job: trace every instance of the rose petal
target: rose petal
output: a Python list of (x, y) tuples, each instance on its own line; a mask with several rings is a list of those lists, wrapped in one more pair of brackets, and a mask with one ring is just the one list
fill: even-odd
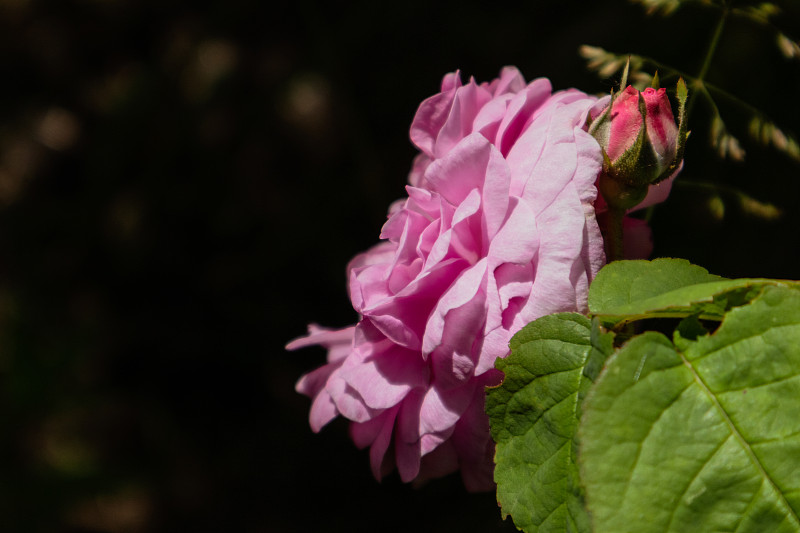
[[(349, 294), (360, 319), (358, 326), (335, 332), (312, 331), (308, 337), (291, 342), (290, 349), (318, 343), (329, 349), (328, 364), (300, 379), (297, 389), (313, 398), (311, 425), (316, 431), (338, 414), (351, 420), (351, 436), (358, 447), (370, 446), (371, 470), (378, 479), (395, 466), (403, 481), (420, 481), (445, 474), (459, 467), (468, 490), (492, 490), (493, 448), (484, 407), (484, 387), (499, 385), (503, 373), (494, 368), (497, 358), (507, 356), (509, 339), (525, 324), (545, 314), (558, 311), (585, 311), (589, 284), (604, 262), (603, 243), (595, 212), (604, 208), (595, 185), (603, 164), (602, 150), (596, 140), (585, 131), (586, 116), (602, 112), (601, 102), (575, 89), (553, 93), (546, 78), (527, 84), (516, 69), (509, 67), (494, 82), (462, 85), (457, 72), (443, 78), (442, 92), (422, 102), (411, 126), (411, 139), (421, 150), (409, 175), (408, 197), (393, 203), (380, 235), (384, 242), (353, 259), (348, 267)], [(665, 189), (654, 189), (651, 194), (654, 198)]]
[(369, 357), (360, 365), (343, 369), (340, 373), (341, 378), (351, 387), (358, 392), (367, 407), (374, 409), (384, 409), (395, 406), (414, 388), (427, 386), (429, 378), (429, 371), (419, 353), (401, 347), (396, 346), (374, 354)]
[(498, 130), (495, 144), (503, 155), (507, 156), (511, 148), (516, 142), (522, 132), (529, 123), (534, 113), (550, 96), (552, 89), (550, 82), (545, 77), (535, 80), (524, 90), (515, 95), (508, 105), (508, 109)]
[(419, 431), (421, 435), (441, 432), (453, 427), (462, 415), (474, 396), (476, 383), (472, 380), (459, 387), (443, 389), (434, 384), (425, 394), (420, 410), (420, 422)]
[[(441, 346), (444, 340), (445, 317), (451, 311), (466, 305), (478, 295), (486, 275), (487, 261), (484, 259), (464, 271), (446, 292), (440, 298), (426, 325), (422, 348), (423, 356), (426, 356)], [(470, 330), (471, 324), (452, 324), (449, 338), (457, 337), (460, 332), (468, 336), (476, 334), (474, 330)], [(473, 315), (472, 322), (478, 318)], [(463, 345), (464, 340), (457, 343)]]
[(351, 348), (355, 327), (351, 326), (339, 330), (335, 330), (321, 327), (315, 324), (310, 324), (308, 327), (309, 335), (295, 339), (286, 345), (287, 350), (294, 350), (313, 345), (320, 345), (330, 350), (329, 361), (335, 361), (345, 357)]

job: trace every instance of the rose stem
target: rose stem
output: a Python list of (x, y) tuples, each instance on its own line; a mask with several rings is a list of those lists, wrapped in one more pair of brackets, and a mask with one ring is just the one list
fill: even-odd
[(623, 260), (623, 221), (625, 213), (625, 209), (614, 208), (609, 205), (608, 216), (608, 262), (619, 260)]

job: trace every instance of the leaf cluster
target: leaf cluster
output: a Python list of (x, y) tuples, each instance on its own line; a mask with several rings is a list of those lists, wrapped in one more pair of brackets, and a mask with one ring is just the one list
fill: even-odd
[(662, 259), (651, 261), (622, 261), (608, 264), (590, 287), (588, 316), (568, 312), (542, 317), (522, 329), (511, 341), (511, 354), (496, 364), (506, 375), (501, 386), (488, 390), (486, 406), (496, 447), (497, 496), (504, 516), (511, 515), (517, 527), (527, 532), (643, 533), (677, 531), (800, 532), (800, 293), (798, 282), (766, 279), (724, 279), (684, 260)]

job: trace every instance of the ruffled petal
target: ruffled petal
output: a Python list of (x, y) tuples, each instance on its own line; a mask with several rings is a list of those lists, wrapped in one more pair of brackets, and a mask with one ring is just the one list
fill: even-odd
[(462, 83), (456, 73), (443, 83), (442, 92), (429, 98), (422, 102), (415, 116), (410, 129), (410, 139), (427, 157), (434, 157), (435, 144), (439, 133), (450, 113), (455, 93)]
[(421, 435), (433, 434), (445, 431), (454, 427), (463, 414), (475, 394), (476, 388), (476, 382), (472, 380), (459, 387), (446, 389), (442, 389), (434, 384), (425, 394), (420, 410), (420, 424), (419, 431)]
[[(371, 469), (377, 479), (395, 467), (403, 481), (419, 482), (460, 469), (465, 486), (472, 491), (493, 490), (493, 445), (484, 408), (484, 387), (499, 385), (503, 374), (495, 368), (496, 359), (507, 355), (510, 338), (524, 325), (545, 314), (560, 311), (585, 311), (589, 284), (605, 262), (602, 236), (595, 214), (605, 209), (595, 186), (604, 161), (599, 143), (583, 129), (588, 115), (596, 117), (607, 103), (574, 89), (552, 93), (550, 82), (542, 78), (527, 84), (516, 68), (508, 67), (491, 83), (462, 82), (457, 71), (444, 77), (441, 92), (422, 102), (410, 129), (411, 140), (420, 150), (408, 176), (407, 197), (393, 203), (380, 235), (383, 242), (354, 258), (348, 266), (349, 295), (360, 318), (358, 326), (332, 331), (312, 326), (307, 337), (290, 342), (289, 350), (316, 344), (328, 348), (328, 363), (298, 380), (297, 390), (313, 398), (310, 421), (315, 432), (339, 414), (351, 421), (351, 437), (359, 448), (369, 447)], [(649, 235), (645, 224), (627, 221), (626, 248), (648, 253)], [(652, 189), (647, 201), (659, 201), (669, 192), (670, 183)]]
[(429, 369), (418, 353), (399, 346), (395, 346), (384, 351), (379, 352), (365, 359), (364, 363), (344, 369), (340, 373), (341, 377), (349, 386), (358, 391), (366, 406), (372, 409), (386, 409), (399, 403), (412, 389), (425, 387), (429, 379)]

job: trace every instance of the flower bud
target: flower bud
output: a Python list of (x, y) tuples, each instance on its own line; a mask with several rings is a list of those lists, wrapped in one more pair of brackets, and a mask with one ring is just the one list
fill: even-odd
[(676, 157), (678, 144), (678, 127), (674, 119), (670, 102), (664, 88), (655, 89), (649, 87), (641, 94), (644, 99), (646, 106), (646, 126), (647, 134), (651, 146), (659, 162), (659, 167), (663, 172)]
[[(626, 209), (634, 207), (637, 198), (642, 198), (648, 187), (673, 175), (680, 168), (686, 136), (685, 125), (676, 123), (666, 89), (647, 88), (643, 93), (628, 85), (624, 90), (614, 96), (604, 110), (595, 117), (588, 130), (596, 138), (604, 153), (603, 181), (612, 180), (616, 185), (605, 184), (603, 195), (610, 206)], [(682, 121), (685, 102), (685, 84), (680, 81), (679, 89), (680, 116)], [(618, 196), (610, 191), (623, 191)]]
[[(641, 149), (649, 150), (657, 162), (657, 167), (651, 170), (657, 175), (671, 163), (677, 151), (678, 128), (674, 119), (670, 103), (664, 88), (656, 89), (648, 88), (642, 93), (629, 85), (614, 101), (610, 114), (610, 128), (605, 149), (612, 165), (633, 147), (645, 122), (647, 141)], [(639, 98), (643, 98), (646, 110), (644, 120), (639, 108)]]

